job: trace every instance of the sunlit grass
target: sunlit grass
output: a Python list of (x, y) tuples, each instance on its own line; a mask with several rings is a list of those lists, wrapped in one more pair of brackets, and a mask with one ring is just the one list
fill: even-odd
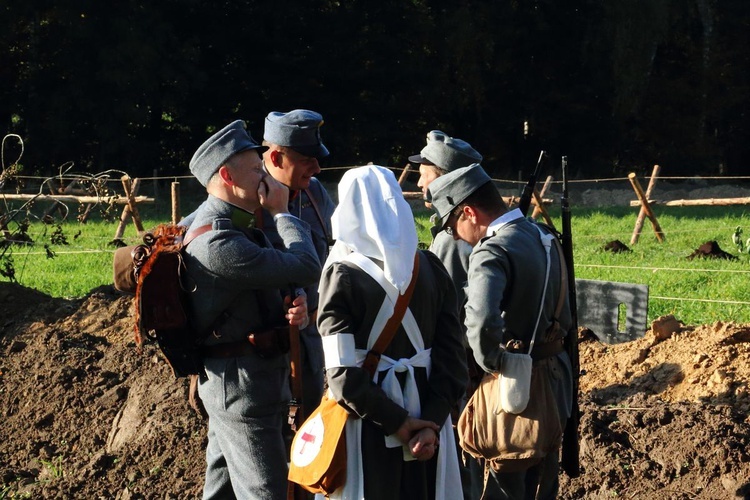
[[(656, 207), (655, 211), (665, 236), (664, 242), (659, 242), (649, 221), (645, 220), (639, 242), (630, 244), (637, 213), (637, 208), (616, 207), (612, 208), (574, 208), (572, 218), (575, 270), (577, 278), (649, 285), (649, 321), (665, 314), (672, 314), (687, 324), (699, 324), (719, 321), (750, 322), (750, 295), (750, 255), (740, 252), (731, 240), (736, 226), (744, 227), (746, 236), (750, 236), (750, 210), (746, 207)], [(5, 257), (11, 257), (16, 279), (21, 284), (56, 297), (82, 297), (98, 286), (112, 283), (112, 243), (117, 223), (93, 218), (85, 226), (72, 220), (60, 223), (68, 245), (52, 244), (50, 240), (55, 227), (32, 221), (28, 233), (36, 243), (28, 246), (12, 245), (11, 250), (5, 250)], [(716, 241), (723, 250), (738, 257), (737, 260), (687, 259), (699, 246), (708, 241)], [(431, 241), (429, 211), (413, 203), (416, 224), (420, 241), (427, 247)], [(169, 220), (168, 207), (153, 207), (142, 210), (144, 228), (148, 228)], [(603, 250), (605, 244), (617, 239), (632, 249), (629, 253), (614, 253)], [(141, 242), (130, 222), (122, 239), (127, 245)], [(549, 211), (554, 224), (560, 228), (560, 208), (553, 206)], [(191, 205), (185, 204), (185, 215), (197, 205), (200, 199)]]

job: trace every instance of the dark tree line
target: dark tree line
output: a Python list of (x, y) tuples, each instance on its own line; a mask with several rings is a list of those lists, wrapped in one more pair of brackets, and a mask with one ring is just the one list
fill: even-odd
[(260, 140), (264, 116), (271, 110), (285, 111), (301, 107), (319, 110), (325, 117), (323, 136), (332, 153), (331, 165), (352, 165), (369, 161), (398, 167), (423, 146), (425, 132), (436, 128), (467, 140), (485, 155), (485, 166), (497, 175), (512, 176), (519, 170), (530, 171), (541, 148), (568, 157), (576, 175), (609, 176), (662, 164), (665, 175), (750, 174), (750, 102), (750, 4), (745, 0), (535, 0), (469, 0), (462, 2), (439, 0), (255, 0), (68, 1), (28, 0), (0, 5), (0, 115), (5, 133), (17, 133), (25, 139), (24, 173), (50, 174), (68, 160), (89, 171), (119, 168), (134, 175), (185, 174), (191, 154), (209, 132), (238, 117), (246, 120), (253, 135)]

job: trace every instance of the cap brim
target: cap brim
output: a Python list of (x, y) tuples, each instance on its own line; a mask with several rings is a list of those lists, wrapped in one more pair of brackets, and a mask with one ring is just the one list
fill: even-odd
[(286, 146), (288, 147), (301, 155), (309, 157), (313, 157), (317, 159), (321, 159), (326, 157), (330, 154), (327, 148), (322, 144), (318, 144), (320, 145), (298, 147)]
[(444, 230), (446, 224), (450, 216), (451, 211), (442, 217), (438, 219), (437, 224), (437, 226), (440, 231)]
[(435, 165), (433, 163), (419, 154), (417, 154), (408, 157), (408, 161), (412, 163), (419, 164)]

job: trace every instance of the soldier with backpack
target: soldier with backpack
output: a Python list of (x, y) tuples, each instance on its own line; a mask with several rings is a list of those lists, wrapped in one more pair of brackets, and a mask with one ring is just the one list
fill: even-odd
[[(321, 266), (325, 262), (331, 243), (331, 219), (335, 206), (324, 186), (314, 176), (321, 172), (319, 162), (329, 156), (329, 151), (323, 143), (320, 135), (323, 119), (319, 113), (309, 110), (297, 109), (286, 113), (273, 111), (265, 118), (263, 146), (267, 149), (263, 154), (263, 168), (266, 173), (289, 189), (288, 212), (309, 224), (313, 241)], [(299, 404), (304, 403), (304, 412), (297, 415), (298, 423), (304, 420), (320, 401), (323, 393), (324, 368), (322, 345), (316, 326), (316, 317), (318, 298), (318, 279), (304, 288), (310, 319), (308, 326), (300, 331), (302, 371), (301, 375), (303, 395)], [(252, 212), (255, 218), (254, 226), (262, 230), (275, 249), (284, 249), (284, 242), (269, 211), (262, 206)], [(179, 224), (194, 227), (194, 213), (184, 218)]]
[[(289, 190), (262, 170), (261, 147), (249, 136), (242, 121), (237, 120), (217, 132), (199, 147), (190, 162), (190, 170), (207, 190), (208, 198), (193, 215), (191, 227), (212, 224), (212, 230), (195, 237), (185, 251), (186, 279), (195, 289), (189, 296), (190, 319), (195, 329), (209, 333), (202, 349), (205, 374), (199, 381), (198, 391), (208, 417), (207, 467), (203, 498), (247, 498), (286, 499), (286, 453), (282, 433), (282, 425), (288, 398), (288, 325), (304, 328), (309, 321), (305, 297), (283, 297), (291, 289), (308, 285), (320, 279), (321, 266), (311, 238), (309, 225), (288, 212)], [(283, 243), (284, 250), (275, 249), (262, 232), (252, 227), (252, 215), (260, 206), (267, 210)]]

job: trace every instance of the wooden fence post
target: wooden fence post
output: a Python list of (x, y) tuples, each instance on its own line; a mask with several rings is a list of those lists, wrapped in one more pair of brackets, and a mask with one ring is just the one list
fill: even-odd
[[(636, 221), (633, 233), (631, 237), (630, 244), (633, 245), (637, 243), (646, 217), (646, 210), (642, 204)], [(651, 198), (651, 194), (655, 186), (660, 170), (660, 166), (655, 164), (645, 194), (647, 200)]]
[(137, 203), (135, 197), (140, 186), (140, 177), (133, 180), (125, 174), (121, 179), (127, 202), (121, 214), (120, 221), (115, 233), (114, 240), (118, 240), (122, 238), (126, 224), (131, 217), (135, 226), (140, 236), (144, 231), (137, 208)]
[(402, 172), (398, 180), (398, 184), (401, 186), (406, 179), (411, 169), (411, 164), (407, 163)]
[(171, 219), (173, 224), (177, 224), (181, 220), (180, 211), (180, 198), (179, 189), (180, 183), (176, 181), (171, 183)]
[(638, 180), (635, 173), (630, 173), (628, 177), (635, 192), (641, 202), (641, 206), (650, 220), (658, 241), (663, 243), (664, 239), (664, 235), (654, 214)]
[[(551, 185), (553, 178), (552, 176), (548, 176), (541, 190), (539, 191), (538, 196), (534, 196), (535, 205), (531, 216), (534, 220), (544, 211), (543, 205), (539, 201), (539, 199), (543, 199), (546, 193)], [(544, 210), (545, 220), (548, 220), (549, 216)]]

